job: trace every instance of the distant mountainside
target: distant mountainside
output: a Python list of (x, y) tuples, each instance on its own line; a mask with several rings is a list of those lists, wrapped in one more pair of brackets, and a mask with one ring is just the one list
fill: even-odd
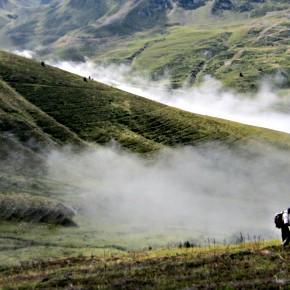
[(98, 62), (107, 61), (128, 64), (135, 68), (150, 72), (153, 78), (159, 78), (164, 74), (169, 74), (173, 87), (198, 84), (204, 76), (209, 74), (223, 81), (226, 85), (242, 91), (255, 91), (266, 78), (281, 79), (279, 85), (283, 88), (290, 88), (290, 65), (289, 56), (290, 34), (289, 5), (288, 0), (150, 0), (127, 1), (115, 0), (106, 1), (100, 0), (96, 1), (86, 0), (79, 1), (39, 0), (0, 0), (0, 33), (2, 49), (34, 50), (39, 58), (50, 58), (66, 60), (83, 61), (88, 57)]
[(203, 0), (143, 0), (133, 1), (111, 0), (107, 1), (101, 0), (96, 1), (90, 0), (81, 0), (77, 1), (73, 0), (62, 1), (56, 0), (0, 0), (0, 9), (13, 13), (5, 15), (12, 25), (8, 26), (6, 30), (15, 45), (22, 45), (30, 41), (29, 32), (41, 35), (38, 40), (43, 45), (51, 44), (60, 38), (68, 34), (76, 35), (80, 37), (88, 35), (95, 38), (99, 38), (118, 35), (126, 35), (138, 31), (142, 31), (164, 25), (170, 24), (173, 16), (177, 14), (181, 19), (186, 11), (191, 11), (199, 9), (205, 6), (209, 7), (209, 14), (215, 14), (219, 15), (227, 11), (243, 13), (248, 17), (265, 15), (266, 12), (280, 10), (289, 8), (286, 0)]

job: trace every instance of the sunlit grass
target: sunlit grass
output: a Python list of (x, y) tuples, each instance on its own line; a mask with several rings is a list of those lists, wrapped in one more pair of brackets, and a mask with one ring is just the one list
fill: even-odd
[(47, 261), (45, 259), (28, 263), (23, 263), (19, 266), (3, 269), (0, 275), (0, 285), (4, 285), (4, 289), (26, 289), (47, 287), (52, 288), (69, 286), (96, 287), (104, 287), (108, 289), (123, 287), (127, 289), (135, 289), (140, 287), (148, 289), (177, 289), (189, 287), (224, 287), (242, 287), (251, 288), (278, 287), (280, 282), (278, 278), (282, 277), (287, 284), (288, 278), (287, 273), (289, 265), (284, 263), (281, 267), (281, 263), (289, 258), (289, 251), (279, 248), (278, 243), (274, 242), (261, 242), (243, 243), (238, 245), (226, 246), (213, 245), (205, 247), (183, 248), (166, 248), (148, 251), (119, 254), (108, 251), (98, 256), (89, 256), (81, 255), (65, 259), (56, 259), (52, 258)]

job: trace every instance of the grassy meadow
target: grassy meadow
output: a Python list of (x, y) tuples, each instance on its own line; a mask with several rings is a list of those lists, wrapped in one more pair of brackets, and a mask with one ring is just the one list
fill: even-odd
[(187, 288), (202, 289), (258, 289), (282, 289), (289, 284), (289, 250), (284, 250), (278, 246), (276, 242), (261, 242), (243, 243), (237, 245), (227, 246), (209, 245), (205, 247), (175, 248), (168, 248), (139, 252), (117, 253), (110, 251), (105, 251), (99, 256), (92, 254), (88, 256), (81, 254), (72, 258), (41, 260), (22, 264), (18, 266), (2, 269), (0, 276), (0, 283), (4, 289), (97, 289), (101, 288), (110, 289), (183, 289)]
[[(216, 118), (189, 113), (148, 100), (93, 81), (84, 76), (86, 81), (82, 77), (65, 72), (47, 65), (43, 67), (38, 62), (18, 57), (5, 52), (0, 52), (0, 60), (1, 78), (17, 98), (17, 102), (29, 103), (27, 110), (23, 106), (20, 113), (3, 115), (3, 126), (6, 124), (8, 117), (24, 114), (28, 120), (33, 122), (33, 133), (39, 128), (49, 141), (53, 140), (59, 144), (72, 143), (83, 144), (87, 141), (102, 144), (115, 140), (130, 151), (142, 153), (149, 152), (168, 146), (176, 146), (193, 145), (203, 142), (224, 142), (228, 144), (243, 144), (249, 141), (274, 143), (287, 147), (289, 138), (288, 134), (241, 124)], [(9, 102), (6, 93), (3, 97), (4, 103)], [(28, 132), (23, 139), (27, 140), (32, 133)], [(26, 130), (21, 130), (21, 134), (25, 134)], [(4, 126), (2, 131), (9, 131)]]

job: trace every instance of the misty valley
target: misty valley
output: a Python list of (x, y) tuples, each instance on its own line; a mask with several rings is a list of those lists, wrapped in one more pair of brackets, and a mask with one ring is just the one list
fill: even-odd
[(0, 0), (0, 289), (281, 289), (287, 289), (290, 284), (289, 250), (290, 126), (290, 63), (289, 58), (290, 32), (290, 13), (288, 0), (185, 0), (92, 1), (26, 0)]

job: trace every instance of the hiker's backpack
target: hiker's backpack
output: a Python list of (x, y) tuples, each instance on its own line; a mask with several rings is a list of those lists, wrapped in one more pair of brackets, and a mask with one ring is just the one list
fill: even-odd
[(282, 228), (283, 224), (284, 224), (283, 221), (283, 213), (277, 213), (274, 217), (274, 222), (277, 228)]

